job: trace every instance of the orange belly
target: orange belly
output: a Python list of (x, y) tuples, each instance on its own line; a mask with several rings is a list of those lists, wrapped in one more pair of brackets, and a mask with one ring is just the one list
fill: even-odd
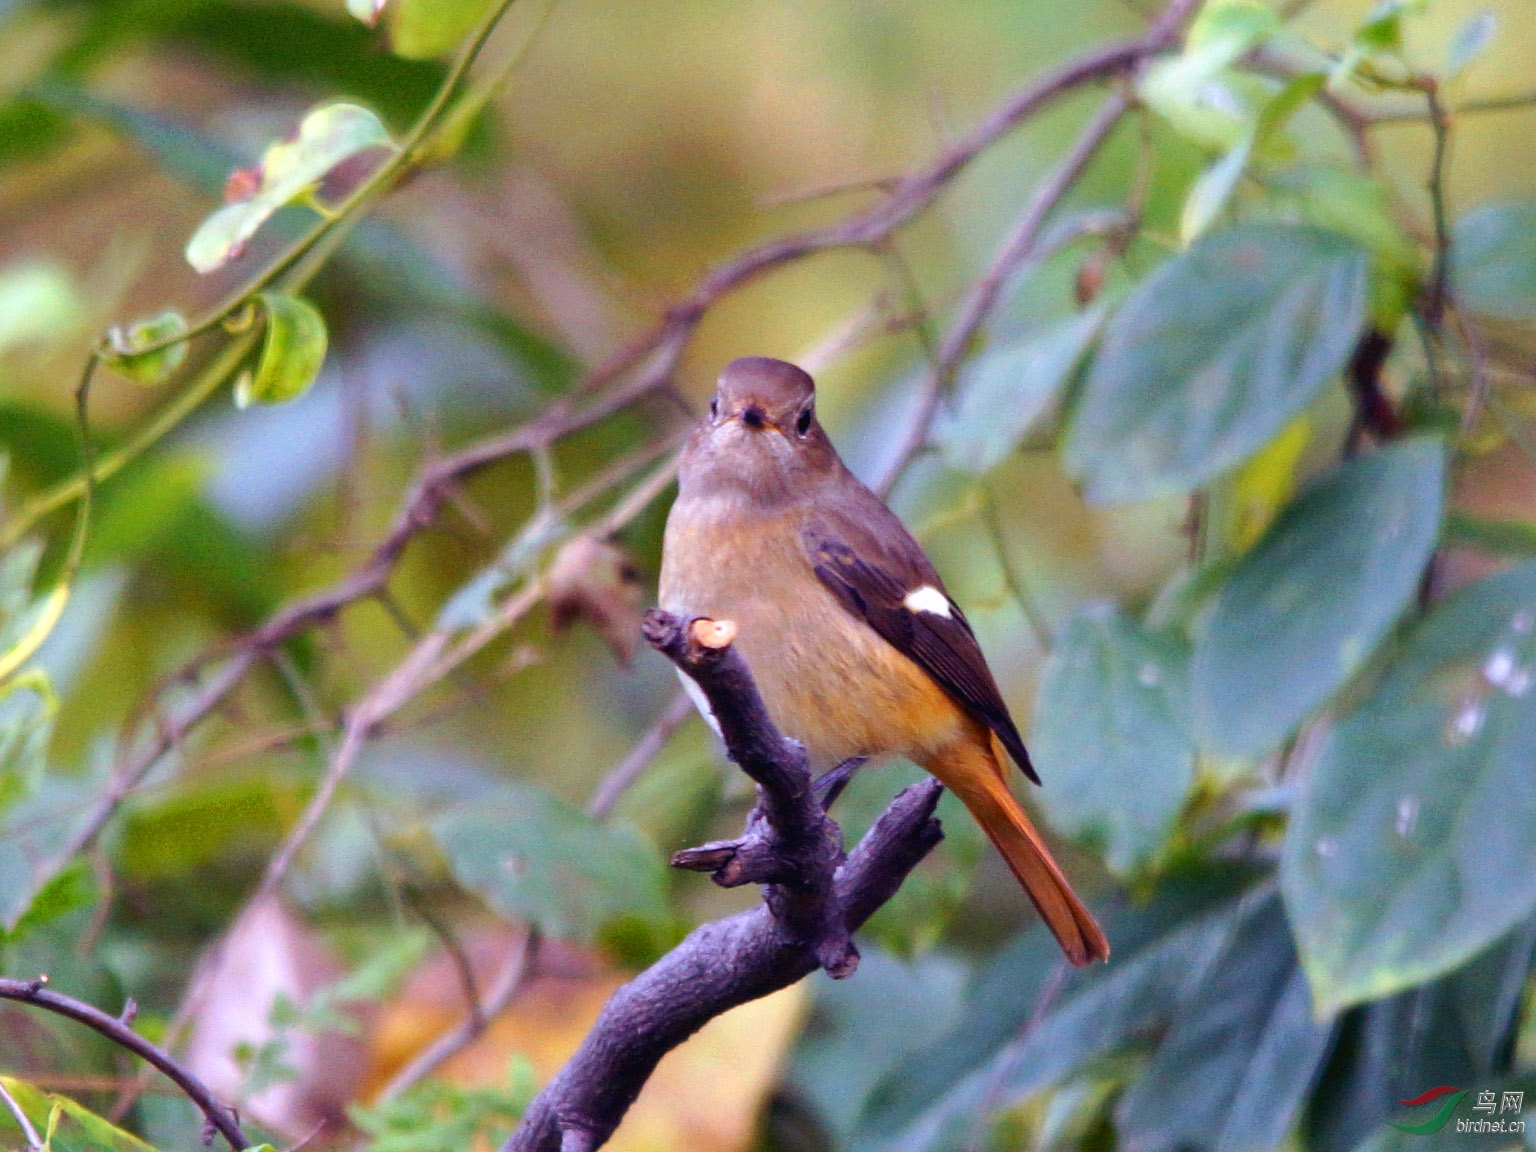
[[(814, 769), (824, 770), (851, 756), (893, 753), (925, 762), (975, 725), (932, 679), (863, 622), (852, 616), (818, 581), (801, 547), (797, 517), (790, 513), (726, 529), (705, 517), (689, 516), (689, 528), (678, 528), (675, 516), (668, 524), (660, 587), (660, 606), (671, 613), (734, 620), (740, 628), (736, 646), (747, 661), (775, 724), (806, 745)], [(722, 535), (733, 541), (730, 550), (720, 547)]]

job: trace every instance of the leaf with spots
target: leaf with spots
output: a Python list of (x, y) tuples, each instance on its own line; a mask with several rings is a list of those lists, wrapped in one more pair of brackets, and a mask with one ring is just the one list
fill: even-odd
[(1196, 736), (1204, 747), (1232, 756), (1255, 756), (1272, 749), (1359, 671), (1412, 597), (1438, 535), (1445, 481), (1444, 449), (1438, 438), (1413, 439), (1351, 462), (1332, 473), (1288, 507), (1260, 542), (1240, 560), (1218, 594), (1194, 646), (1191, 679)]
[(1475, 584), (1441, 606), (1413, 633), (1369, 699), (1327, 735), (1297, 800), (1282, 856), (1282, 887), (1318, 1011), (1329, 1012), (1419, 985), (1459, 966), (1536, 909), (1536, 691), (1536, 564), (1527, 564)]
[(502, 915), (535, 925), (550, 936), (590, 944), (604, 926), (622, 915), (660, 922), (667, 917), (666, 880), (659, 852), (629, 828), (605, 828), (566, 802), (535, 786), (509, 782), (497, 796), (450, 809), (433, 820), (431, 828), (457, 880)]

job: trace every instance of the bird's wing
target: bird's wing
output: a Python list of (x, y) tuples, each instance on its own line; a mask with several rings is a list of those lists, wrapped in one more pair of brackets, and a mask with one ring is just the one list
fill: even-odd
[(898, 518), (865, 488), (855, 508), (820, 508), (803, 523), (801, 539), (816, 576), (850, 612), (923, 669), (963, 707), (992, 730), (1027, 777), (1038, 785), (1039, 779), (968, 621), (946, 591), (932, 564)]

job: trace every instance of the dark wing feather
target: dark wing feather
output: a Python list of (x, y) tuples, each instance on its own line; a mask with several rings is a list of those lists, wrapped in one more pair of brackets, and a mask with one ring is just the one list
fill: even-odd
[(925, 585), (944, 591), (941, 580), (921, 549), (896, 516), (865, 488), (853, 515), (839, 515), (837, 511), (824, 511), (807, 520), (801, 537), (816, 576), (851, 614), (863, 620), (888, 642), (919, 665), (958, 702), (993, 731), (1028, 778), (1038, 784), (1039, 779), (968, 621), (951, 599), (949, 616), (909, 610), (903, 601), (910, 592)]

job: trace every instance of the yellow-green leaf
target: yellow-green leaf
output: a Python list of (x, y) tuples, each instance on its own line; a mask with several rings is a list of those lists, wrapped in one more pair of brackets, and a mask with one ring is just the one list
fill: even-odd
[(153, 317), (133, 324), (126, 331), (114, 326), (107, 335), (111, 355), (110, 362), (116, 370), (136, 383), (147, 386), (159, 385), (181, 367), (187, 357), (187, 342), (183, 338), (188, 330), (187, 322), (180, 312), (173, 309), (164, 311)]
[(325, 322), (318, 310), (302, 298), (275, 293), (263, 293), (259, 297), (266, 319), (265, 337), (254, 372), (242, 374), (236, 384), (234, 397), (237, 407), (243, 408), (252, 403), (277, 404), (297, 398), (313, 384), (322, 366), (328, 342)]

